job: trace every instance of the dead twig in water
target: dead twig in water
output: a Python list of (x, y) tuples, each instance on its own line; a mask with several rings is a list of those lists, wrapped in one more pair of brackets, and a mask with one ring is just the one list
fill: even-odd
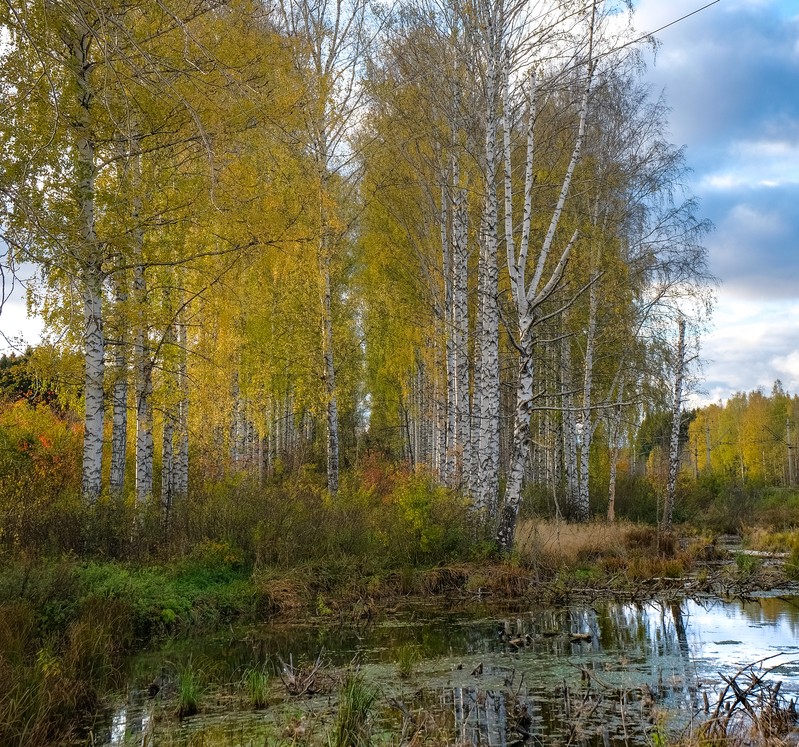
[(278, 654), (280, 668), (279, 675), (288, 693), (293, 696), (312, 695), (331, 691), (337, 685), (337, 678), (325, 671), (326, 663), (323, 659), (324, 650), (321, 650), (313, 664), (309, 666), (294, 666), (293, 657), (289, 654), (289, 663), (285, 662)]
[(756, 734), (766, 741), (782, 738), (795, 727), (797, 720), (796, 701), (780, 694), (782, 681), (772, 682), (766, 679), (777, 667), (756, 671), (765, 662), (785, 654), (778, 653), (742, 667), (731, 676), (719, 675), (726, 685), (720, 693), (713, 714), (700, 728), (700, 736), (715, 740), (726, 741), (747, 732)]

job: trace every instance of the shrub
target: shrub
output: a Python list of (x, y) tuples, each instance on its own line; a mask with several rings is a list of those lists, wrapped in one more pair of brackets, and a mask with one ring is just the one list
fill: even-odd
[(46, 405), (31, 406), (22, 400), (13, 404), (0, 404), (0, 543), (8, 549), (58, 552), (70, 549), (77, 550), (81, 545), (81, 532), (84, 518), (80, 493), (82, 434), (80, 426), (60, 417)]

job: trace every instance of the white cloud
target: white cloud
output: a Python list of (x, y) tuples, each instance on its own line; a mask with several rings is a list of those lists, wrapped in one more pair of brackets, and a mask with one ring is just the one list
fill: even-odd
[[(764, 187), (771, 188), (799, 184), (799, 143), (791, 138), (763, 138), (733, 141), (722, 155), (723, 163), (715, 170), (708, 173), (699, 181), (697, 188), (701, 190), (727, 190), (745, 187)], [(771, 124), (763, 124), (763, 129), (772, 129)], [(791, 123), (791, 128), (796, 129), (795, 123)]]
[(28, 317), (26, 303), (21, 286), (17, 286), (17, 291), (3, 305), (0, 315), (0, 352), (21, 352), (28, 344), (35, 345), (41, 340), (44, 328), (42, 320), (38, 317)]
[(778, 356), (773, 357), (770, 362), (774, 369), (782, 374), (780, 377), (786, 389), (794, 393), (799, 391), (799, 350), (794, 350), (786, 355)]
[(799, 393), (799, 301), (761, 301), (737, 297), (722, 288), (713, 320), (714, 328), (702, 339), (703, 381), (699, 386), (703, 391), (692, 396), (691, 401), (694, 405), (726, 399), (737, 391), (750, 391), (759, 387), (769, 392), (775, 380), (780, 379), (785, 389), (793, 393)]

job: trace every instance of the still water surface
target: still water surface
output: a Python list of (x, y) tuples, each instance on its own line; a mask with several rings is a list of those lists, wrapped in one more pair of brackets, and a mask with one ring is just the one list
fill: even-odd
[[(313, 661), (321, 651), (334, 668), (357, 660), (366, 680), (380, 687), (375, 728), (396, 744), (402, 731), (412, 728), (402, 714), (410, 714), (446, 743), (505, 745), (636, 745), (651, 744), (654, 729), (677, 731), (702, 718), (705, 706), (716, 702), (722, 679), (763, 658), (772, 679), (783, 681), (782, 695), (799, 696), (799, 597), (775, 593), (747, 601), (711, 599), (624, 603), (609, 601), (555, 608), (538, 606), (501, 613), (490, 607), (454, 611), (422, 606), (365, 626), (343, 626), (323, 620), (303, 625), (261, 625), (237, 635), (191, 642), (140, 657), (135, 663), (128, 691), (97, 735), (96, 743), (109, 746), (154, 744), (262, 745), (267, 734), (289, 738), (285, 723), (290, 718), (302, 734), (312, 720), (319, 734), (329, 729), (337, 703), (331, 694), (273, 704), (264, 711), (251, 711), (237, 698), (208, 694), (201, 715), (179, 722), (165, 716), (176, 673), (190, 661), (213, 680), (234, 682), (245, 667), (260, 663), (277, 668), (279, 660)], [(400, 678), (396, 660), (410, 648), (418, 659), (410, 678)], [(147, 686), (156, 681), (162, 688), (155, 698), (148, 697)]]

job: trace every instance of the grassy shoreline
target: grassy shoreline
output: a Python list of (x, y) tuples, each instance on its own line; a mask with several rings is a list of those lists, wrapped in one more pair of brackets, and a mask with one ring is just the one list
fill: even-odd
[(555, 603), (607, 596), (640, 600), (663, 592), (677, 595), (708, 593), (740, 594), (789, 583), (792, 572), (791, 557), (782, 565), (744, 554), (730, 555), (705, 535), (683, 540), (661, 536), (651, 527), (633, 524), (574, 525), (540, 521), (521, 524), (517, 554), (509, 561), (467, 560), (423, 566), (382, 564), (378, 559), (343, 555), (334, 560), (305, 562), (289, 567), (262, 567), (247, 562), (243, 553), (230, 544), (215, 542), (200, 543), (189, 555), (165, 564), (136, 564), (65, 556), (57, 559), (22, 557), (0, 563), (0, 710), (0, 744), (54, 744), (71, 740), (94, 715), (106, 690), (119, 683), (127, 657), (165, 638), (210, 633), (227, 624), (318, 618), (345, 625), (370, 619), (407, 599), (496, 600), (526, 600)]

